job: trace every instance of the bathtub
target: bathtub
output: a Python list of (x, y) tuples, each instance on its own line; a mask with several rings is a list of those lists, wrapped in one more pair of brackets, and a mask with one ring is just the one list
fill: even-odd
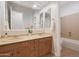
[(61, 41), (62, 45), (62, 46), (72, 49), (79, 52), (79, 40), (71, 39), (62, 37), (61, 40), (62, 38), (62, 43)]

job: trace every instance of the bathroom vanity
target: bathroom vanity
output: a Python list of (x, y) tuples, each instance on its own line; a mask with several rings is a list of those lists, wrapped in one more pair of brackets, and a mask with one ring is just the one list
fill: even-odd
[[(58, 36), (61, 36), (57, 33), (60, 33), (58, 27), (59, 29), (58, 25), (59, 27), (59, 23), (58, 20), (59, 22), (58, 16), (59, 18), (58, 13), (58, 3), (56, 4), (54, 3), (50, 4), (43, 8), (38, 11), (35, 10), (35, 11), (27, 7), (23, 7), (18, 4), (14, 3), (15, 2), (11, 2), (7, 1), (9, 2), (4, 2), (4, 4), (1, 4), (5, 6), (3, 7), (2, 5), (3, 10), (4, 8), (3, 15), (1, 16), (5, 16), (0, 19), (2, 19), (1, 28), (0, 26), (1, 30), (0, 36), (10, 36), (8, 37), (0, 38), (0, 56), (21, 56), (19, 57), (24, 56), (29, 56), (27, 57), (34, 56), (32, 57), (37, 56), (46, 56), (47, 54), (51, 54), (51, 53), (55, 54), (59, 54), (59, 52), (60, 50), (58, 46), (60, 45), (59, 42), (58, 43), (60, 37)], [(55, 24), (58, 23), (54, 28), (54, 21), (55, 19)], [(34, 35), (22, 35), (25, 34), (31, 34), (33, 33)], [(41, 33), (43, 34), (34, 34), (34, 33)], [(54, 44), (53, 42), (54, 39)], [(53, 47), (56, 46), (55, 48)], [(55, 55), (58, 56), (60, 55)], [(55, 28), (55, 32), (54, 30)], [(49, 33), (51, 34), (48, 34)], [(52, 34), (54, 35), (51, 35)], [(55, 50), (57, 51), (54, 51)]]
[(8, 38), (4, 40), (5, 39), (1, 39), (0, 42), (0, 56), (14, 56), (19, 57), (17, 56), (24, 57), (22, 56), (30, 57), (43, 56), (48, 55), (46, 54), (50, 54), (54, 52), (53, 47), (52, 43), (53, 45), (53, 40), (51, 35), (47, 34), (43, 34), (39, 35), (33, 35), (25, 36), (27, 35), (24, 36), (12, 37), (13, 39), (10, 38), (9, 40)]

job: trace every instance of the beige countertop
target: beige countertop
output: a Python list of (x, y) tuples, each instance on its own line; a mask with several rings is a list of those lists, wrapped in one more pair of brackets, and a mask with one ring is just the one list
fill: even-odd
[(0, 38), (0, 45), (2, 45), (14, 43), (24, 41), (36, 39), (47, 37), (52, 36), (51, 34), (45, 33), (44, 34), (40, 34), (28, 35), (21, 35), (16, 37), (12, 36), (14, 37), (10, 37)]

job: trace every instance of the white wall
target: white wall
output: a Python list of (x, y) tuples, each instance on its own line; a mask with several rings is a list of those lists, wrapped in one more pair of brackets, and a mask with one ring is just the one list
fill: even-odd
[(52, 31), (54, 43), (55, 53), (56, 56), (61, 56), (61, 41), (60, 36), (61, 32), (60, 32), (61, 30), (60, 23), (61, 25), (60, 21), (59, 8), (59, 4), (57, 2), (54, 7), (52, 3), (52, 20), (56, 20), (54, 21), (55, 23), (55, 27), (52, 28), (56, 28), (54, 29), (56, 30)]
[(68, 15), (72, 15), (71, 14), (79, 12), (79, 1), (75, 2), (74, 0), (74, 2), (70, 2), (67, 4), (62, 6), (60, 10), (61, 17)]

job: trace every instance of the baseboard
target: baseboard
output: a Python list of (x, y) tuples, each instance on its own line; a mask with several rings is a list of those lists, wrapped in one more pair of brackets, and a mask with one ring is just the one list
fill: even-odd
[(77, 40), (66, 38), (62, 38), (62, 44), (63, 46), (71, 49), (79, 52), (79, 41)]

